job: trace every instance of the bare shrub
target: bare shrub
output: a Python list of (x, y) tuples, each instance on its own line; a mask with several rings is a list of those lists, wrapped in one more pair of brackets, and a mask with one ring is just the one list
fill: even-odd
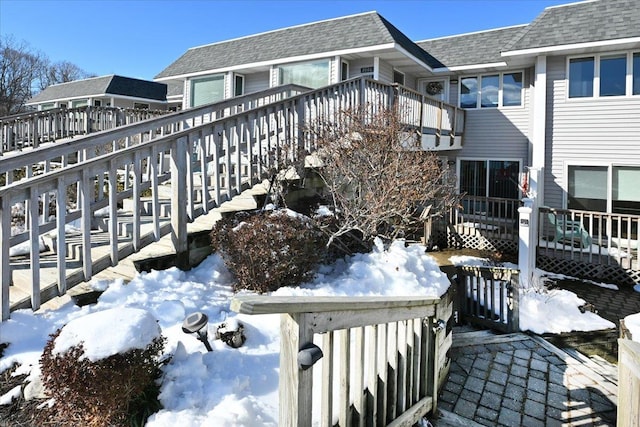
[(328, 195), (328, 202), (335, 212), (337, 224), (334, 229), (327, 229), (330, 234), (329, 245), (345, 234), (356, 236), (364, 242), (371, 242), (376, 235), (389, 241), (404, 236), (409, 230), (416, 229), (421, 223), (419, 215), (426, 207), (430, 207), (430, 213), (434, 215), (457, 202), (454, 177), (440, 161), (434, 152), (425, 151), (420, 148), (420, 135), (418, 131), (402, 123), (399, 112), (394, 109), (371, 112), (368, 108), (342, 111), (334, 120), (312, 124), (308, 130), (316, 141), (317, 149), (315, 155), (318, 173), (325, 183)]
[(260, 211), (252, 213), (239, 213), (232, 217), (222, 219), (217, 222), (211, 234), (212, 246), (222, 257), (227, 267), (236, 276), (235, 290), (246, 289), (261, 292), (273, 291), (284, 286), (294, 286), (312, 278), (317, 266), (324, 256), (325, 235), (316, 228), (308, 217), (293, 214), (288, 210), (277, 210), (275, 211)]
[(72, 347), (64, 353), (54, 355), (55, 339), (60, 333), (60, 328), (47, 342), (40, 360), (43, 383), (48, 393), (56, 401), (50, 411), (45, 411), (47, 421), (57, 425), (82, 425), (92, 427), (129, 425), (130, 408), (154, 383), (159, 367), (158, 358), (162, 353), (165, 339), (161, 337), (156, 338), (144, 349), (132, 349), (123, 354), (117, 354), (98, 361), (91, 361), (87, 358), (83, 358), (84, 351), (82, 345)]

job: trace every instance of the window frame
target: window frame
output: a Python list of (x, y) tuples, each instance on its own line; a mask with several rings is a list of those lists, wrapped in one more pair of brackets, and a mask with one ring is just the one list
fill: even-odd
[[(616, 162), (599, 162), (595, 161), (587, 162), (582, 162), (566, 161), (564, 167), (564, 173), (565, 179), (562, 187), (563, 195), (563, 199), (562, 201), (564, 209), (569, 209), (568, 205), (569, 201), (569, 169), (572, 167), (594, 167), (605, 168), (607, 177), (606, 200), (606, 209), (604, 213), (624, 215), (624, 213), (619, 213), (613, 212), (613, 198), (614, 194), (613, 187), (614, 168), (636, 168), (640, 170), (640, 166), (636, 164), (627, 164)], [(591, 211), (595, 213), (600, 211)]]
[(150, 108), (150, 104), (148, 103), (138, 102), (134, 102), (133, 104), (133, 108), (136, 109), (144, 109), (149, 110)]
[[(595, 53), (571, 55), (566, 57), (565, 72), (565, 99), (569, 102), (581, 102), (597, 99), (619, 99), (627, 97), (636, 97), (640, 96), (640, 92), (633, 94), (634, 78), (634, 71), (636, 72), (640, 82), (640, 70), (634, 70), (634, 61), (634, 55), (640, 55), (640, 50), (635, 50), (615, 51), (611, 51)], [(623, 55), (626, 62), (625, 85), (625, 93), (622, 95), (601, 95), (601, 60)], [(593, 58), (594, 62), (594, 75), (592, 83), (592, 96), (571, 97), (569, 91), (571, 79), (570, 70), (571, 61), (577, 59), (583, 59), (586, 58)]]
[[(237, 96), (241, 96), (245, 94), (245, 84), (246, 80), (244, 74), (234, 73), (233, 80), (233, 96), (235, 97)], [(240, 93), (238, 93), (238, 80), (241, 80), (241, 89)]]
[[(282, 85), (292, 83), (290, 82), (284, 82), (283, 67), (290, 67), (301, 66), (309, 64), (326, 64), (326, 69), (327, 73), (326, 78), (326, 83), (322, 85), (318, 86), (318, 88), (326, 86), (331, 84), (332, 78), (332, 58), (321, 58), (316, 60), (305, 61), (286, 63), (275, 65), (275, 68), (277, 72), (277, 79), (278, 85)], [(305, 86), (301, 84), (299, 85)]]
[[(399, 70), (394, 68), (393, 71), (393, 77), (392, 75), (393, 82), (394, 84), (398, 84), (402, 86), (405, 86), (406, 78), (406, 74), (403, 72)], [(396, 77), (397, 75), (402, 77), (401, 82), (400, 81), (396, 81)]]
[[(456, 159), (456, 189), (460, 195), (462, 163), (464, 161), (484, 162), (486, 167), (485, 186), (485, 196), (473, 196), (476, 197), (494, 197), (489, 195), (490, 191), (490, 162), (513, 162), (518, 164), (518, 181), (523, 173), (523, 160), (520, 158), (497, 158), (475, 157), (460, 157)], [(516, 199), (520, 199), (523, 196), (520, 188), (518, 188)]]
[[(478, 74), (461, 75), (458, 79), (458, 96), (457, 107), (473, 110), (515, 109), (520, 109), (525, 108), (525, 70), (509, 70), (511, 71), (489, 72)], [(504, 75), (513, 75), (516, 74), (521, 74), (520, 103), (519, 105), (504, 105)], [(494, 77), (498, 75), (498, 102), (497, 106), (482, 106), (482, 90), (483, 78)], [(464, 107), (461, 105), (462, 81), (470, 78), (475, 78), (477, 82), (476, 100), (475, 107)]]
[(227, 78), (226, 74), (222, 73), (215, 74), (199, 76), (188, 79), (188, 87), (189, 91), (188, 98), (188, 102), (189, 108), (196, 108), (196, 107), (208, 104), (209, 102), (201, 104), (195, 105), (194, 92), (194, 87), (197, 83), (201, 83), (207, 81), (217, 80), (222, 80), (222, 98), (218, 100), (212, 102), (217, 102), (221, 101), (225, 99), (225, 86), (227, 83)]

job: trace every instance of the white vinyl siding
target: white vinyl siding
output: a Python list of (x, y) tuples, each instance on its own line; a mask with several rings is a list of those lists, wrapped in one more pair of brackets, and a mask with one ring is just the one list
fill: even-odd
[(567, 98), (566, 57), (549, 57), (547, 65), (547, 87), (545, 187), (545, 204), (555, 207), (565, 207), (568, 184), (566, 174), (567, 164), (598, 165), (610, 164), (635, 166), (640, 165), (640, 97), (616, 97), (584, 98), (577, 100)]
[(384, 83), (391, 84), (393, 83), (393, 75), (394, 71), (392, 66), (388, 63), (384, 61), (380, 60), (379, 63), (379, 72), (378, 76), (379, 76), (378, 80)]

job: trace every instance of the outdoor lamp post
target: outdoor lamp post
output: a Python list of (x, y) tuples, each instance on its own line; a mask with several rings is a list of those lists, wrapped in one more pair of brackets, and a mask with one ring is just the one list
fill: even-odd
[(208, 318), (206, 314), (200, 312), (196, 312), (189, 315), (184, 319), (182, 327), (183, 332), (188, 334), (197, 333), (197, 339), (201, 341), (209, 352), (213, 351), (208, 340), (208, 335), (207, 328)]

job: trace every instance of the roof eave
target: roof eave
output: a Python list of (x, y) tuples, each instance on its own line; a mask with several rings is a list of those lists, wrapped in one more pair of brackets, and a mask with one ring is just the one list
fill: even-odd
[(501, 52), (501, 57), (534, 56), (548, 54), (561, 54), (600, 48), (605, 47), (622, 47), (626, 45), (633, 46), (631, 45), (640, 44), (640, 37), (634, 37), (630, 38), (618, 39), (583, 43), (549, 46)]
[(154, 81), (158, 82), (178, 79), (182, 79), (199, 76), (222, 73), (232, 71), (243, 70), (249, 68), (255, 68), (275, 65), (319, 59), (358, 53), (369, 52), (392, 49), (397, 49), (397, 43), (387, 43), (385, 44), (356, 48), (316, 53), (285, 58), (279, 58), (271, 60), (251, 63), (240, 64), (232, 66), (187, 73), (178, 74), (154, 78)]
[(432, 71), (435, 73), (443, 73), (450, 72), (469, 71), (490, 68), (501, 68), (509, 66), (506, 62), (494, 62), (492, 63), (472, 64), (466, 65), (462, 65), (449, 67), (437, 68)]

